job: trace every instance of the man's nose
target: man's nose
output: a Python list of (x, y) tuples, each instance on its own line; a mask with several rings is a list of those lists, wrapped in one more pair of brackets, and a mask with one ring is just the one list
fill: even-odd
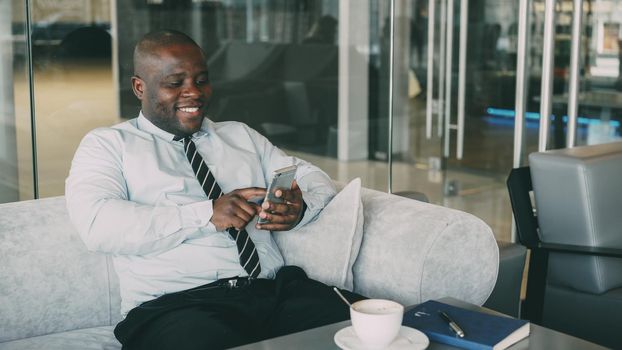
[(202, 95), (202, 91), (195, 85), (197, 84), (185, 84), (183, 89), (182, 92), (182, 96), (185, 97), (194, 97)]

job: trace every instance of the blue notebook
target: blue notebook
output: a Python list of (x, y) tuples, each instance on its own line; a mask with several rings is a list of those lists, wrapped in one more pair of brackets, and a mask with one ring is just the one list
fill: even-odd
[[(504, 349), (525, 338), (529, 335), (530, 329), (528, 321), (467, 310), (462, 308), (431, 300), (427, 301), (408, 311), (404, 314), (403, 325), (415, 328), (426, 334), (430, 340), (466, 349)], [(450, 316), (452, 320), (460, 326), (464, 332), (464, 337), (460, 338), (449, 326), (447, 322), (440, 315), (441, 310)]]

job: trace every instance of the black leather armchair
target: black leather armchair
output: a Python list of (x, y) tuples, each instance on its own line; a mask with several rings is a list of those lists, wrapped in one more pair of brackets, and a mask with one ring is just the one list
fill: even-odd
[[(532, 322), (606, 346), (614, 348), (622, 348), (622, 334), (619, 329), (622, 322), (622, 142), (534, 153), (529, 156), (530, 167), (513, 169), (507, 181), (516, 222), (519, 241), (530, 250), (530, 257), (526, 297), (522, 316)], [(533, 199), (529, 194), (533, 189)], [(531, 205), (535, 202), (536, 211)]]

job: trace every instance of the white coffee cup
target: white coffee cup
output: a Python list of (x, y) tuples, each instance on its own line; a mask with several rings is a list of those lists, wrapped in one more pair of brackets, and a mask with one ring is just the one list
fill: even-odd
[(404, 311), (404, 307), (400, 304), (393, 301), (382, 299), (368, 299), (355, 302), (350, 309), (351, 321), (355, 332), (362, 344), (369, 349), (382, 349), (388, 346), (397, 336), (401, 327)]

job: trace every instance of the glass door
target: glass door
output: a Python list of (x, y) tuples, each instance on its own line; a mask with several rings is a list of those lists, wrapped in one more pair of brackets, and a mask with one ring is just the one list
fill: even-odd
[[(622, 140), (621, 126), (622, 98), (622, 67), (620, 63), (622, 58), (622, 0), (598, 0), (592, 1), (584, 0), (579, 11), (575, 13), (572, 0), (558, 3), (556, 17), (554, 69), (554, 81), (552, 95), (552, 123), (549, 137), (548, 148), (561, 148), (579, 145), (590, 145), (618, 141)], [(577, 45), (576, 79), (576, 96), (573, 96), (571, 86), (572, 80), (571, 49), (573, 44)], [(569, 117), (572, 112), (571, 108), (575, 109), (576, 120), (574, 128), (569, 128)], [(537, 7), (538, 12), (543, 11), (545, 6), (540, 2)], [(576, 35), (571, 32), (577, 20)]]
[(29, 55), (28, 26), (26, 6), (21, 0), (0, 1), (0, 153), (0, 203), (30, 199), (34, 198), (33, 171), (33, 151), (31, 121), (31, 110), (30, 71), (31, 63)]
[[(480, 217), (492, 227), (498, 239), (510, 241), (512, 216), (505, 181), (512, 167), (513, 151), (516, 72), (517, 1), (416, 0), (407, 4), (410, 49), (406, 57), (408, 79), (401, 93), (408, 102), (407, 114), (409, 135), (408, 148), (398, 144), (402, 141), (397, 135), (394, 150), (397, 156), (393, 163), (394, 191), (417, 191), (425, 193), (431, 202), (466, 211)], [(527, 138), (537, 137), (537, 129), (527, 129)], [(404, 131), (399, 125), (395, 130), (398, 135)], [(394, 63), (400, 67), (399, 59)]]
[[(394, 66), (394, 132), (392, 172), (393, 192), (416, 191), (425, 193), (432, 202), (473, 213), (486, 221), (500, 240), (510, 240), (512, 219), (505, 181), (511, 168), (527, 164), (527, 155), (535, 151), (617, 141), (621, 139), (622, 83), (622, 0), (569, 1), (514, 0), (415, 0), (407, 2), (396, 0)], [(520, 111), (522, 123), (516, 119), (517, 101), (524, 101)], [(518, 54), (520, 37), (524, 38), (524, 53)], [(551, 17), (546, 15), (547, 2), (551, 4)], [(517, 76), (517, 63), (521, 64), (521, 76)], [(515, 146), (515, 139), (522, 140), (522, 146)], [(518, 95), (516, 86), (520, 81), (522, 85)], [(545, 122), (541, 122), (543, 114), (549, 114)]]

